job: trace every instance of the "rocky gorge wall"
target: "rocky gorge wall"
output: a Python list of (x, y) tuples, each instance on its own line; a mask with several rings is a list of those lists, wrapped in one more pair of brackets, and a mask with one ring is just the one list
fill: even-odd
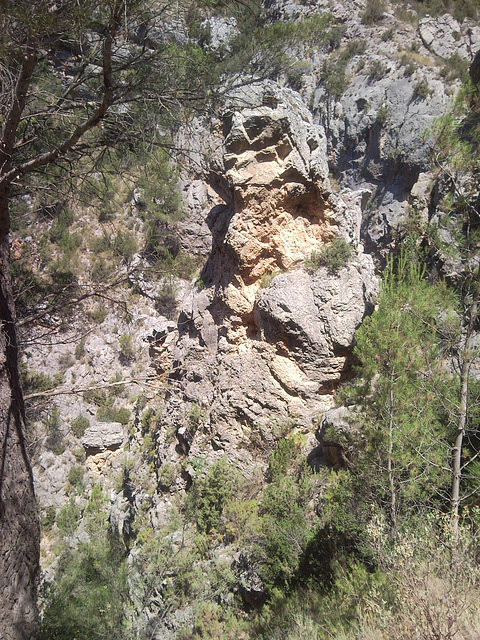
[[(338, 386), (352, 375), (354, 332), (373, 307), (379, 287), (375, 269), (396, 242), (412, 208), (420, 214), (420, 224), (434, 220), (440, 197), (429, 161), (428, 129), (448, 105), (459, 85), (459, 78), (441, 75), (454, 52), (467, 64), (480, 44), (480, 28), (468, 18), (459, 23), (451, 15), (421, 18), (415, 23), (400, 16), (395, 3), (387, 3), (383, 19), (373, 25), (363, 24), (364, 0), (325, 2), (278, 0), (264, 3), (270, 21), (330, 10), (344, 30), (339, 46), (294, 51), (303, 67), (297, 89), (289, 88), (288, 77), (248, 84), (227, 96), (220, 114), (194, 119), (177, 134), (176, 146), (183, 151), (181, 185), (186, 215), (178, 224), (179, 241), (186, 253), (202, 257), (202, 269), (194, 281), (169, 278), (177, 308), (167, 319), (154, 303), (166, 283), (132, 279), (96, 327), (80, 315), (54, 345), (44, 342), (41, 329), (24, 342), (27, 366), (47, 375), (59, 370), (64, 378), (51, 400), (64, 442), (53, 451), (46, 444), (54, 427), (51, 408), (33, 417), (38, 441), (34, 467), (37, 494), (42, 514), (60, 511), (72, 501), (82, 512), (93, 485), (104, 488), (111, 525), (122, 535), (133, 540), (135, 523), (143, 518), (154, 530), (168, 521), (174, 501), (217, 460), (226, 456), (245, 478), (264, 473), (274, 444), (286, 433), (298, 434), (304, 459), (316, 465), (333, 464), (329, 452), (318, 448), (317, 427), (324, 412), (332, 407)], [(324, 71), (325, 61), (338, 61), (350, 45), (352, 52), (345, 66), (347, 82), (340, 97), (329, 93)], [(337, 237), (351, 246), (352, 256), (338, 271), (314, 260)], [(108, 401), (110, 409), (126, 408), (129, 416), (122, 424), (112, 410), (108, 420), (99, 417), (99, 403)], [(68, 540), (72, 547), (89, 538), (82, 522)], [(43, 538), (44, 566), (55, 558), (48, 532)], [(85, 389), (99, 387), (104, 399), (93, 392), (67, 395), (72, 387)], [(78, 416), (86, 418), (89, 426), (81, 432), (71, 426)], [(126, 217), (135, 221), (136, 203), (127, 202)], [(83, 475), (75, 489), (72, 468)], [(120, 341), (125, 334), (132, 339), (129, 350)], [(157, 637), (176, 637), (162, 627)], [(45, 576), (53, 579), (55, 562)], [(77, 357), (76, 343), (84, 344)], [(133, 261), (142, 261), (139, 250)]]

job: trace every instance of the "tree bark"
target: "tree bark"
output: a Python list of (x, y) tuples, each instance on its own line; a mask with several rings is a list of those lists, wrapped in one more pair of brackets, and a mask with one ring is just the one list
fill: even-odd
[[(38, 616), (36, 599), (39, 562), (39, 547), (40, 533), (34, 493), (32, 473), (26, 449), (24, 409), (18, 366), (18, 351), (15, 327), (15, 316), (9, 268), (9, 249), (8, 236), (4, 235), (0, 242), (0, 592), (1, 596), (0, 613), (0, 639), (5, 640), (32, 640), (36, 637)], [(8, 205), (5, 199), (0, 199), (0, 207), (7, 207), (3, 214), (8, 218)]]

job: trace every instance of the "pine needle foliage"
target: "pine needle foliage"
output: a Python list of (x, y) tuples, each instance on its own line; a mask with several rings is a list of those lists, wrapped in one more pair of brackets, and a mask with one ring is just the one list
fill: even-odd
[(442, 400), (436, 392), (441, 377), (440, 326), (455, 300), (443, 284), (432, 285), (424, 278), (424, 267), (419, 263), (415, 263), (407, 252), (401, 252), (397, 262), (390, 258), (385, 271), (381, 291), (375, 311), (357, 331), (355, 353), (361, 364), (359, 369), (363, 383), (356, 388), (356, 401), (362, 405), (366, 443), (360, 457), (371, 472), (378, 500), (389, 512), (392, 527), (396, 529), (398, 516), (413, 515), (417, 510), (438, 505), (449, 465), (448, 435), (445, 430)]

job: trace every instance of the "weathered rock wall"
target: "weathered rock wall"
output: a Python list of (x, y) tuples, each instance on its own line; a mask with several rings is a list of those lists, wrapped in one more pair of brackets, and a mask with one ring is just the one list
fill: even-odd
[[(328, 12), (333, 14), (345, 31), (337, 51), (314, 50), (301, 58), (308, 66), (302, 78), (302, 94), (312, 110), (314, 122), (324, 125), (328, 143), (328, 158), (330, 170), (341, 185), (354, 189), (364, 189), (370, 193), (363, 211), (362, 240), (367, 251), (381, 258), (392, 247), (408, 212), (411, 191), (421, 174), (428, 170), (431, 140), (429, 133), (436, 118), (445, 113), (460, 83), (459, 76), (463, 59), (465, 68), (480, 48), (480, 28), (476, 22), (466, 17), (461, 23), (450, 15), (418, 17), (412, 7), (401, 7), (395, 2), (384, 2), (385, 10), (382, 18), (366, 25), (362, 20), (367, 2), (363, 0), (348, 2), (339, 0), (334, 3), (291, 0), (270, 0), (265, 3), (267, 14), (272, 21), (288, 19)], [(340, 97), (330, 94), (326, 88), (323, 65), (326, 61), (337, 62), (350, 46), (353, 53), (345, 66), (346, 86)], [(338, 73), (338, 68), (332, 65), (329, 73)]]
[[(314, 124), (310, 114), (297, 94), (272, 82), (237, 93), (226, 107), (225, 118), (224, 164), (227, 186), (224, 203), (213, 208), (206, 218), (212, 234), (212, 250), (198, 283), (184, 299), (178, 323), (178, 339), (172, 354), (171, 390), (163, 412), (157, 452), (160, 460), (170, 460), (175, 448), (164, 435), (176, 433), (177, 455), (196, 458), (227, 454), (246, 470), (253, 462), (255, 443), (268, 448), (286, 424), (313, 437), (313, 424), (321, 411), (332, 405), (332, 391), (350, 374), (353, 334), (372, 304), (377, 285), (372, 261), (359, 243), (361, 212), (360, 207), (361, 193), (333, 194), (328, 177), (327, 146), (323, 127)], [(354, 257), (338, 274), (329, 273), (325, 266), (315, 271), (305, 270), (305, 260), (339, 235), (352, 246)], [(198, 415), (195, 425), (192, 420), (192, 410)]]

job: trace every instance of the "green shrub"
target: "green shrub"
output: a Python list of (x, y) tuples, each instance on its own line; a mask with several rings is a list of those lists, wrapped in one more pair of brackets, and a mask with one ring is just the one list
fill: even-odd
[(395, 28), (391, 27), (391, 28), (383, 32), (382, 37), (382, 41), (385, 42), (392, 40), (395, 32)]
[(333, 24), (325, 35), (325, 42), (327, 46), (330, 51), (337, 50), (340, 46), (343, 38), (346, 32), (346, 25), (342, 24)]
[(61, 455), (65, 450), (65, 446), (63, 440), (63, 434), (60, 429), (61, 423), (60, 413), (57, 406), (54, 403), (51, 408), (50, 412), (44, 422), (44, 425), (47, 436), (46, 443), (46, 447), (57, 455)]
[(284, 439), (280, 439), (270, 457), (268, 465), (268, 473), (271, 481), (275, 481), (280, 476), (286, 474), (291, 464), (295, 448), (293, 441), (285, 438)]
[(92, 388), (85, 392), (84, 391), (83, 397), (85, 402), (97, 405), (98, 406), (103, 406), (109, 403), (105, 390)]
[(97, 305), (93, 311), (89, 314), (91, 319), (97, 324), (102, 324), (108, 314), (108, 310), (107, 309), (104, 305), (100, 304), (98, 305)]
[(259, 513), (261, 518), (259, 536), (255, 551), (256, 558), (262, 578), (267, 589), (271, 592), (275, 586), (286, 587), (293, 578), (298, 570), (301, 557), (310, 534), (310, 529), (306, 515), (307, 494), (304, 486), (291, 476), (279, 474), (275, 481), (266, 487), (260, 507)]
[(118, 422), (124, 425), (128, 424), (130, 419), (131, 413), (128, 409), (124, 407), (116, 408), (111, 405), (107, 404), (98, 408), (96, 416), (99, 422)]
[(83, 339), (76, 345), (74, 355), (77, 360), (81, 360), (85, 354), (85, 343), (86, 341), (87, 340)]
[(365, 39), (361, 38), (357, 38), (352, 40), (346, 45), (345, 50), (344, 56), (349, 59), (357, 55), (363, 55), (365, 52), (367, 47), (367, 43)]
[(423, 79), (419, 81), (414, 85), (413, 94), (414, 98), (424, 100), (430, 95), (432, 91), (429, 86), (427, 79)]
[(83, 436), (87, 428), (89, 428), (90, 424), (89, 420), (84, 416), (80, 415), (73, 419), (71, 423), (71, 427), (72, 431), (77, 438), (79, 438)]
[(369, 79), (373, 81), (377, 81), (383, 78), (387, 74), (389, 69), (387, 65), (381, 61), (376, 59), (369, 64), (368, 71), (368, 75)]
[(45, 596), (45, 604), (40, 627), (39, 640), (94, 640), (125, 640), (132, 637), (127, 629), (127, 613), (131, 604), (127, 579), (127, 566), (120, 542), (104, 529), (97, 527), (88, 543), (79, 544), (75, 550), (65, 549), (59, 560), (55, 578)]
[(141, 216), (147, 221), (158, 221), (162, 223), (174, 222), (182, 218), (184, 214), (181, 205), (180, 191), (178, 185), (178, 169), (173, 163), (172, 159), (164, 149), (157, 148), (153, 153), (149, 154), (148, 160), (142, 168), (142, 174), (136, 184), (141, 197), (137, 205)]
[(119, 231), (114, 240), (112, 248), (114, 255), (124, 258), (126, 260), (130, 260), (137, 251), (138, 250), (138, 246), (136, 241), (134, 235), (128, 232), (123, 233)]
[(113, 406), (109, 405), (103, 405), (98, 408), (96, 415), (97, 421), (102, 422), (116, 422), (117, 410)]
[(62, 534), (68, 536), (72, 535), (76, 531), (81, 514), (81, 510), (76, 504), (75, 500), (72, 496), (68, 503), (63, 506), (59, 511), (56, 517), (56, 524)]
[(107, 233), (104, 232), (101, 236), (95, 236), (91, 241), (91, 248), (94, 254), (99, 254), (104, 253), (110, 251), (111, 247), (111, 243), (110, 238)]
[(84, 470), (82, 466), (78, 465), (75, 465), (70, 468), (68, 473), (67, 478), (68, 483), (72, 489), (79, 491), (83, 490), (84, 484)]
[(404, 76), (406, 77), (410, 77), (414, 74), (418, 67), (415, 63), (409, 63), (405, 66), (404, 71)]
[(151, 431), (155, 415), (155, 411), (153, 408), (149, 407), (142, 416), (141, 424), (142, 434), (144, 434)]
[(444, 64), (441, 73), (442, 76), (445, 80), (450, 81), (457, 79), (461, 80), (462, 82), (466, 82), (468, 78), (468, 62), (456, 52), (451, 57), (444, 61)]
[[(67, 207), (63, 207), (55, 222), (50, 229), (49, 236), (51, 242), (54, 243), (59, 244), (67, 238), (69, 234), (69, 228), (74, 221), (75, 217), (72, 211)], [(81, 238), (80, 243), (81, 245)]]
[(85, 462), (86, 458), (85, 448), (81, 447), (77, 447), (73, 452), (75, 458), (77, 462), (81, 464)]
[(306, 268), (313, 271), (317, 269), (321, 266), (325, 266), (330, 274), (336, 275), (343, 268), (347, 265), (353, 254), (352, 247), (342, 237), (337, 237), (330, 243), (322, 248), (320, 252), (313, 252), (309, 259), (305, 261)]
[(98, 408), (97, 411), (97, 418), (98, 422), (116, 422), (117, 412), (115, 408), (110, 405), (105, 405)]
[(327, 94), (338, 100), (346, 89), (348, 85), (348, 80), (346, 74), (346, 68), (347, 60), (341, 59), (334, 60), (325, 60), (323, 61), (319, 76)]
[(41, 526), (44, 531), (50, 531), (55, 523), (56, 519), (56, 509), (54, 505), (50, 505), (46, 508), (41, 521)]
[(158, 473), (158, 479), (161, 489), (169, 489), (174, 482), (177, 475), (177, 471), (176, 467), (173, 463), (169, 462), (165, 462), (161, 467)]
[(66, 231), (61, 236), (57, 243), (59, 247), (63, 252), (65, 256), (73, 256), (77, 249), (82, 245), (83, 239), (80, 233), (71, 233)]
[(131, 361), (135, 355), (135, 351), (131, 335), (124, 333), (119, 337), (120, 355), (123, 360), (127, 362)]
[(169, 268), (171, 274), (184, 279), (191, 279), (195, 274), (198, 268), (198, 262), (194, 255), (185, 253), (184, 251), (180, 250), (174, 261)]
[(426, 15), (437, 16), (442, 15), (449, 12), (453, 15), (455, 19), (461, 22), (467, 17), (474, 19), (478, 18), (479, 9), (477, 0), (412, 0), (411, 3), (419, 15), (422, 17)]
[(77, 275), (72, 267), (72, 261), (68, 260), (68, 264), (65, 263), (64, 259), (59, 259), (50, 264), (49, 269), (50, 280), (54, 286), (64, 289), (67, 288), (74, 288), (77, 282)]
[(384, 104), (382, 104), (379, 108), (376, 115), (376, 122), (382, 127), (388, 122), (390, 115), (390, 110), (388, 106)]
[(54, 430), (59, 428), (61, 423), (60, 414), (57, 406), (54, 403), (51, 408), (50, 412), (44, 422), (45, 430), (49, 433)]
[(62, 373), (58, 372), (53, 375), (53, 379), (54, 387), (56, 387), (64, 383), (65, 381), (64, 375)]
[(113, 265), (111, 261), (107, 262), (104, 258), (100, 258), (96, 259), (93, 265), (91, 272), (91, 277), (94, 282), (105, 282), (109, 279), (112, 274), (113, 269)]
[(205, 417), (204, 413), (200, 407), (200, 406), (195, 403), (192, 403), (188, 415), (189, 429), (192, 435), (194, 435), (200, 426)]
[(212, 464), (204, 477), (195, 481), (190, 494), (191, 506), (191, 511), (199, 532), (208, 534), (214, 529), (218, 530), (222, 513), (228, 501), (232, 499), (236, 479), (225, 457)]
[(166, 226), (155, 219), (145, 221), (144, 228), (144, 232), (146, 240), (145, 252), (148, 257), (155, 259), (159, 264), (166, 265), (170, 265), (180, 252), (181, 245), (176, 226)]
[(32, 369), (28, 369), (22, 378), (23, 389), (26, 394), (47, 391), (53, 389), (63, 383), (63, 377), (60, 373), (60, 378), (57, 374), (53, 378), (42, 372), (36, 372)]
[(362, 23), (366, 25), (371, 25), (379, 22), (383, 19), (385, 10), (386, 8), (384, 4), (381, 0), (368, 0), (365, 10), (362, 14), (361, 19)]
[(130, 421), (131, 413), (126, 407), (121, 407), (117, 409), (115, 421), (121, 423), (122, 425), (126, 425)]
[(109, 379), (109, 383), (116, 385), (109, 388), (109, 393), (110, 397), (117, 397), (121, 396), (124, 391), (124, 385), (120, 384), (114, 384), (123, 381), (123, 376), (118, 372), (113, 377)]
[(254, 534), (258, 530), (260, 523), (258, 512), (259, 507), (258, 500), (254, 499), (243, 500), (233, 499), (226, 503), (223, 513), (225, 521), (225, 532), (228, 540), (234, 542), (239, 541)]

